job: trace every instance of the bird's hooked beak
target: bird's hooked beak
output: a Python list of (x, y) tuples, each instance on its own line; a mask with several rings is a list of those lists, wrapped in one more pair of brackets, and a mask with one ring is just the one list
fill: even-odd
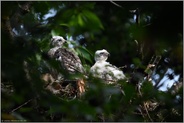
[(107, 56), (110, 57), (110, 53), (108, 52), (107, 51)]
[(68, 41), (69, 40), (64, 40), (64, 44), (66, 44)]
[(104, 50), (104, 54), (108, 57), (110, 56), (110, 53), (104, 49), (102, 50)]

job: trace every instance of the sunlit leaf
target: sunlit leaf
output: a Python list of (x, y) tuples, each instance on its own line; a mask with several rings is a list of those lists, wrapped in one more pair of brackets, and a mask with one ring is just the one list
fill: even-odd
[(51, 29), (51, 35), (54, 36), (59, 35), (59, 32), (53, 29), (52, 31)]
[(84, 26), (84, 23), (81, 16), (83, 15), (79, 14), (78, 17), (78, 22), (80, 26)]
[(81, 47), (77, 47), (76, 50), (79, 54), (80, 56), (87, 60), (91, 63), (93, 63), (92, 56), (93, 55), (89, 52), (91, 51), (89, 51), (85, 48)]

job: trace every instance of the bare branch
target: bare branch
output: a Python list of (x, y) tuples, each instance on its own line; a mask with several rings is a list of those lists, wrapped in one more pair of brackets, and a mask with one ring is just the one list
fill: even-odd
[(123, 8), (122, 6), (116, 3), (111, 0), (110, 1), (111, 3), (118, 7)]
[(12, 113), (17, 110), (19, 109), (30, 102), (31, 101), (34, 99), (31, 99), (29, 100), (23, 104), (12, 110), (11, 113)]

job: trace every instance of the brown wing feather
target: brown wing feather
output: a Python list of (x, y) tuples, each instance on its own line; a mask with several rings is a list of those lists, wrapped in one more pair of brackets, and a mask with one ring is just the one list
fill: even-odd
[(59, 48), (55, 53), (54, 55), (56, 59), (58, 59), (61, 63), (62, 67), (67, 70), (71, 73), (77, 72), (84, 73), (84, 70), (80, 59), (76, 54), (69, 50), (65, 48)]

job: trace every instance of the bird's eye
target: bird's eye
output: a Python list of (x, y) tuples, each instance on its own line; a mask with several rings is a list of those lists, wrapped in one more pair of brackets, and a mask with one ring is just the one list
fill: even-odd
[(58, 39), (58, 41), (63, 41), (60, 39)]

